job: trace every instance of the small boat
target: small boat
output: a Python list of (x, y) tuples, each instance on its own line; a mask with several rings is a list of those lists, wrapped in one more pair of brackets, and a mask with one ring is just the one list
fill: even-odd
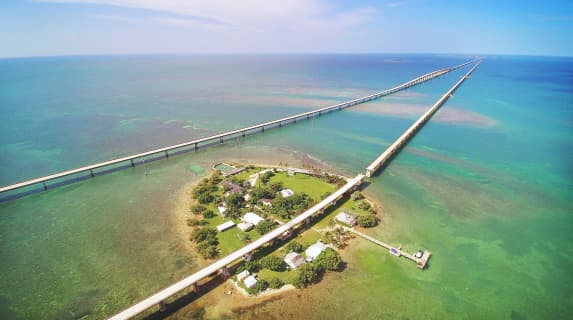
[(389, 251), (391, 254), (396, 256), (399, 257), (402, 255), (400, 253), (396, 248), (392, 247), (391, 247)]

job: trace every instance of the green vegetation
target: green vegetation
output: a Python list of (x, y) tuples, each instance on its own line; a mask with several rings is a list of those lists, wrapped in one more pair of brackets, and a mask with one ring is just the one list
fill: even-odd
[(260, 267), (274, 271), (281, 272), (286, 270), (286, 265), (284, 261), (280, 258), (276, 256), (272, 255), (267, 255), (269, 256), (266, 256), (260, 260)]
[(330, 248), (326, 248), (313, 262), (313, 263), (318, 269), (326, 271), (339, 271), (342, 266), (342, 260), (339, 254), (334, 249)]
[(276, 277), (273, 277), (269, 282), (269, 287), (273, 289), (277, 289), (281, 288), (284, 284), (284, 282), (280, 279)]
[(192, 205), (190, 208), (191, 213), (196, 214), (201, 214), (208, 209), (204, 206), (199, 204), (195, 204), (196, 205)]
[(203, 212), (202, 214), (203, 218), (208, 219), (212, 218), (216, 216), (215, 212), (212, 210), (209, 209), (204, 211)]
[(287, 244), (286, 248), (288, 252), (295, 252), (300, 253), (304, 251), (304, 246), (298, 242), (294, 240), (292, 241), (291, 241)]
[(375, 216), (376, 215), (362, 215), (357, 218), (357, 224), (361, 227), (369, 228), (377, 225), (377, 220)]
[(344, 229), (340, 228), (336, 228), (332, 230), (330, 230), (325, 232), (324, 236), (324, 240), (326, 244), (327, 243), (331, 244), (337, 248), (341, 249), (347, 246), (347, 242), (351, 237)]
[(307, 209), (311, 206), (314, 202), (310, 196), (303, 192), (299, 193), (295, 193), (293, 196), (286, 198), (278, 197), (273, 200), (271, 213), (275, 214), (284, 219), (290, 219), (296, 214), (298, 214)]
[(307, 264), (302, 265), (298, 267), (297, 274), (296, 278), (294, 280), (293, 285), (298, 288), (302, 288), (314, 283), (318, 281), (321, 275), (321, 271), (312, 264)]
[(269, 182), (271, 178), (272, 177), (274, 176), (274, 172), (272, 171), (267, 171), (259, 177), (260, 181), (265, 184)]
[(210, 228), (207, 227), (203, 228), (198, 228), (192, 231), (190, 239), (197, 244), (197, 249), (203, 258), (207, 259), (216, 257), (218, 254), (218, 250), (217, 246), (219, 242), (217, 238), (217, 230)]
[(356, 201), (364, 199), (364, 198), (363, 194), (359, 191), (356, 191), (352, 193), (351, 198), (352, 200)]
[(261, 235), (265, 234), (272, 230), (274, 227), (276, 223), (274, 221), (270, 220), (265, 220), (260, 222), (259, 222), (255, 228), (257, 232)]

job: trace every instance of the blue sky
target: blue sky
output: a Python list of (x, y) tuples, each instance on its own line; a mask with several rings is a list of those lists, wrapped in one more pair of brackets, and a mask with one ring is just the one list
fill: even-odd
[(90, 54), (223, 53), (342, 53), (450, 53), (548, 55), (573, 56), (573, 1), (528, 0), (520, 1), (488, 0), (460, 1), (432, 0), (368, 0), (338, 1), (316, 0), (55, 0), (0, 0), (0, 57)]

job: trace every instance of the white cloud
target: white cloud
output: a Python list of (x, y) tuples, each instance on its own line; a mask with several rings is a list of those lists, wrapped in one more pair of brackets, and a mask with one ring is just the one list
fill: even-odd
[(43, 2), (78, 4), (94, 4), (141, 9), (178, 15), (182, 17), (158, 17), (151, 20), (164, 24), (177, 25), (183, 27), (193, 27), (212, 30), (222, 30), (227, 29), (231, 26), (248, 30), (283, 29), (290, 30), (299, 30), (301, 25), (307, 28), (314, 28), (322, 30), (326, 26), (340, 29), (358, 25), (374, 17), (377, 12), (372, 8), (357, 8), (348, 12), (337, 12), (324, 0), (281, 0), (277, 1), (259, 0), (221, 0), (217, 1), (209, 0), (59, 0), (35, 0)]
[(115, 14), (97, 14), (92, 16), (98, 19), (124, 22), (129, 23), (140, 23), (145, 22), (141, 19), (131, 17), (127, 17)]

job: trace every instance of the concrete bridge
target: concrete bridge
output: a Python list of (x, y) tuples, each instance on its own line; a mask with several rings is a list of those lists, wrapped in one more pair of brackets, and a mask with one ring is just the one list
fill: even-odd
[[(473, 60), (460, 65), (434, 71), (423, 75), (390, 89), (360, 98), (330, 106), (263, 123), (226, 132), (195, 140), (111, 160), (90, 165), (29, 180), (6, 186), (0, 188), (0, 201), (11, 198), (4, 195), (8, 192), (40, 184), (44, 191), (52, 186), (56, 186), (65, 183), (58, 179), (79, 180), (103, 174), (107, 172), (135, 166), (145, 162), (146, 157), (156, 157), (152, 160), (160, 158), (167, 158), (171, 155), (194, 150), (217, 144), (221, 144), (227, 141), (290, 124), (334, 111), (341, 110), (395, 93), (409, 88), (456, 70), (470, 64)], [(52, 185), (47, 184), (52, 181)]]
[(229, 277), (227, 266), (240, 259), (245, 255), (254, 251), (262, 246), (275, 240), (285, 232), (298, 227), (308, 222), (315, 216), (321, 215), (329, 207), (336, 204), (337, 201), (348, 195), (358, 188), (362, 183), (365, 177), (364, 175), (360, 174), (349, 180), (345, 185), (323, 200), (298, 216), (280, 226), (251, 243), (218, 260), (212, 264), (200, 270), (186, 278), (168, 287), (121, 312), (108, 319), (115, 320), (129, 319), (156, 305), (161, 307), (166, 299), (191, 286), (196, 291), (198, 288), (198, 282), (203, 279), (219, 272), (225, 276)]
[(480, 60), (452, 87), (433, 105), (392, 144), (366, 168), (366, 176), (370, 177), (402, 148), (415, 134), (449, 98), (453, 93), (471, 74), (479, 65), (482, 61)]

